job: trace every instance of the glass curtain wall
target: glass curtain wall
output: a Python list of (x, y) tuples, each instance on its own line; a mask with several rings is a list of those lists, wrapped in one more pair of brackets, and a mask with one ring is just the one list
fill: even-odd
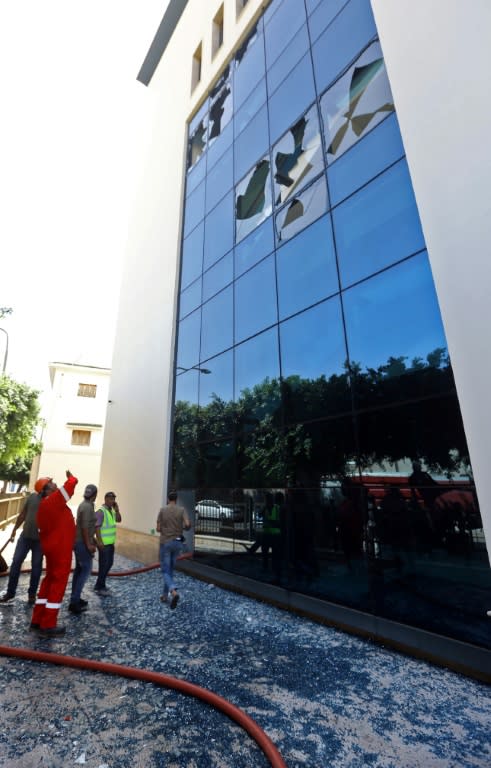
[(445, 335), (382, 52), (369, 0), (274, 0), (189, 124), (175, 387), (172, 480), (195, 519), (196, 550), (220, 568), (489, 647), (489, 568), (479, 509)]

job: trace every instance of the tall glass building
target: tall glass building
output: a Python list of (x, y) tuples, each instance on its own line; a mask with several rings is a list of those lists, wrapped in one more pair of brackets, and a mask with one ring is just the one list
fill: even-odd
[[(482, 516), (440, 306), (412, 182), (384, 48), (369, 0), (274, 0), (269, 3), (227, 2), (217, 11), (205, 4), (171, 2), (153, 46), (171, 59), (172, 38), (196, 29), (198, 44), (188, 42), (189, 75), (180, 119), (172, 124), (183, 152), (173, 160), (180, 185), (178, 221), (160, 223), (175, 251), (168, 296), (173, 296), (167, 389), (160, 393), (167, 437), (158, 458), (164, 468), (162, 496), (172, 486), (195, 522), (190, 546), (196, 566), (213, 567), (223, 578), (274, 589), (274, 600), (370, 634), (378, 620), (381, 636), (414, 650), (417, 643), (409, 629), (424, 631), (426, 652), (439, 656), (431, 642), (463, 641), (484, 653), (491, 648), (491, 582)], [(210, 78), (206, 79), (207, 34), (210, 38)], [(170, 132), (169, 101), (161, 124)], [(108, 459), (106, 476), (121, 481)], [(130, 528), (148, 534), (147, 520), (139, 527), (137, 520)], [(157, 281), (147, 270), (147, 283)]]

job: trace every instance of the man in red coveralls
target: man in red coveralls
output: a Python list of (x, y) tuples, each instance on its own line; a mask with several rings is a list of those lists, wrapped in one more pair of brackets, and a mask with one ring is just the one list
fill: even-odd
[(33, 611), (30, 629), (39, 630), (39, 634), (45, 637), (58, 637), (64, 635), (66, 630), (65, 626), (57, 626), (57, 619), (71, 569), (72, 557), (76, 528), (73, 514), (66, 502), (72, 497), (78, 481), (68, 469), (66, 473), (67, 479), (62, 488), (58, 488), (51, 478), (40, 478), (35, 485), (35, 489), (42, 497), (37, 514), (37, 522), (40, 538), (41, 548), (46, 559), (46, 572), (41, 584)]

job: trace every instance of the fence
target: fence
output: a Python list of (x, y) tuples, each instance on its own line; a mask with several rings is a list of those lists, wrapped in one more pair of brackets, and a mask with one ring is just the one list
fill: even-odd
[(19, 513), (25, 497), (23, 494), (15, 494), (0, 498), (0, 528), (4, 529), (9, 523), (13, 522)]

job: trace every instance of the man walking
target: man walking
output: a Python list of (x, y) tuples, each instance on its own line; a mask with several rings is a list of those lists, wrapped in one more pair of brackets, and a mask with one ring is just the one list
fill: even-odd
[(168, 504), (160, 509), (157, 520), (156, 529), (160, 534), (160, 561), (164, 584), (164, 589), (161, 598), (161, 602), (167, 603), (171, 595), (170, 608), (175, 609), (179, 600), (179, 596), (174, 583), (174, 573), (175, 563), (182, 550), (183, 531), (191, 529), (191, 524), (185, 509), (177, 505), (177, 492), (171, 491), (168, 495)]
[(88, 602), (82, 599), (82, 591), (91, 572), (93, 559), (96, 550), (95, 535), (96, 518), (95, 509), (95, 501), (97, 494), (97, 487), (90, 483), (84, 490), (84, 499), (78, 507), (77, 514), (76, 535), (74, 548), (76, 563), (72, 579), (71, 595), (69, 607), (69, 612), (79, 614), (88, 609)]
[(99, 556), (99, 560), (98, 575), (94, 589), (99, 596), (108, 596), (112, 593), (106, 586), (106, 578), (110, 571), (114, 562), (116, 531), (116, 524), (121, 522), (122, 518), (119, 509), (114, 492), (109, 492), (105, 494), (104, 503), (100, 509), (96, 512), (96, 537)]
[(0, 598), (0, 603), (7, 604), (13, 602), (16, 593), (21, 567), (29, 552), (31, 552), (31, 572), (28, 593), (28, 605), (34, 605), (37, 591), (42, 571), (42, 562), (43, 558), (36, 521), (36, 517), (41, 499), (39, 489), (42, 485), (42, 479), (35, 483), (35, 492), (28, 496), (15, 522), (11, 537), (11, 543), (15, 540), (16, 531), (23, 524), (23, 529), (18, 539), (9, 573), (9, 578), (6, 592)]

